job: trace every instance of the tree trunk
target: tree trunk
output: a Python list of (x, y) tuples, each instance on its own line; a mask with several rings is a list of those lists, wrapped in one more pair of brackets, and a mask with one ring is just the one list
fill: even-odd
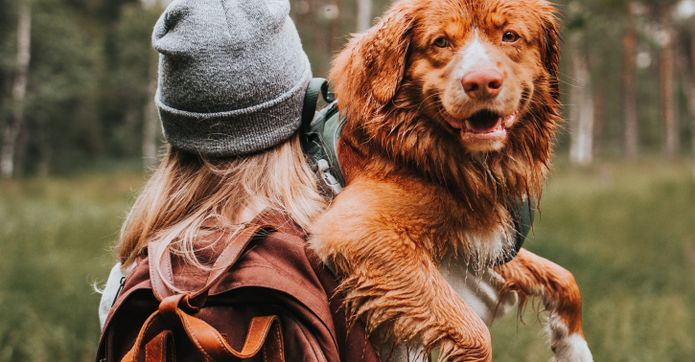
[(572, 163), (584, 166), (589, 165), (593, 160), (594, 122), (595, 110), (591, 84), (591, 77), (588, 65), (588, 59), (575, 35), (569, 52), (571, 59), (572, 75), (574, 79), (574, 85), (570, 89), (570, 99), (572, 109), (570, 113), (570, 159)]
[(144, 167), (148, 169), (154, 167), (157, 161), (158, 131), (158, 119), (155, 101), (154, 102), (157, 86), (157, 66), (158, 62), (156, 57), (151, 57), (150, 64), (150, 70), (149, 74), (150, 79), (148, 91), (148, 101), (145, 107), (143, 120), (142, 143), (142, 150)]
[(670, 9), (667, 5), (663, 5), (661, 17), (661, 25), (665, 34), (661, 46), (659, 66), (660, 102), (661, 115), (664, 132), (664, 145), (663, 152), (666, 157), (671, 158), (678, 152), (678, 126), (675, 114), (674, 75), (674, 33)]
[(341, 34), (341, 18), (340, 13), (343, 9), (340, 0), (331, 0), (331, 5), (335, 7), (335, 11), (338, 13), (334, 15), (334, 18), (330, 19), (330, 24), (327, 30), (327, 44), (328, 54), (333, 54), (339, 50), (339, 48), (342, 44), (341, 42), (337, 42), (338, 38), (338, 34)]
[(628, 20), (626, 30), (623, 39), (623, 101), (624, 123), (624, 150), (625, 156), (629, 159), (633, 159), (637, 157), (639, 150), (639, 136), (637, 112), (636, 89), (636, 64), (637, 38), (637, 33), (635, 27), (635, 16), (633, 11), (634, 5), (630, 1), (628, 4)]
[(29, 72), (31, 37), (31, 9), (28, 1), (24, 0), (19, 4), (17, 28), (17, 57), (16, 72), (12, 87), (12, 112), (10, 120), (3, 130), (3, 143), (0, 152), (0, 175), (4, 178), (9, 178), (13, 176), (17, 167), (15, 163), (19, 136), (23, 127), (24, 119), (24, 102), (25, 98)]
[(373, 0), (357, 0), (357, 32), (363, 32), (370, 28), (372, 20), (372, 12)]
[(695, 22), (693, 22), (693, 26), (690, 39), (691, 39), (690, 51), (691, 51), (690, 57), (691, 69), (690, 99), (690, 106), (691, 128), (691, 145), (692, 151), (693, 173), (695, 177)]
[(599, 89), (593, 91), (594, 116), (593, 135), (593, 146), (592, 155), (600, 155), (603, 150), (602, 147), (605, 146), (604, 137), (604, 129), (606, 114), (606, 91), (604, 87), (599, 87)]

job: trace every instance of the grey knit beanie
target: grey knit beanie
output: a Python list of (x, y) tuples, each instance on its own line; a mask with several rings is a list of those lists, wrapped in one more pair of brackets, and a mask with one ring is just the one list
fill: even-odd
[(244, 155), (261, 151), (282, 143), (295, 133), (300, 126), (303, 99), (311, 74), (308, 58), (304, 52), (295, 25), (289, 17), (289, 0), (174, 0), (156, 23), (153, 35), (153, 46), (160, 53), (159, 78), (156, 101), (166, 140), (177, 148), (211, 157), (222, 157)]

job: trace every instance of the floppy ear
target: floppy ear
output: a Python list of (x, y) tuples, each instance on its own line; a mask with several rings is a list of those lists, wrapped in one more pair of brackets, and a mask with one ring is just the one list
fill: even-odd
[(548, 3), (542, 18), (543, 33), (540, 41), (541, 49), (541, 59), (546, 70), (549, 76), (549, 80), (551, 89), (551, 94), (554, 100), (560, 102), (559, 78), (560, 58), (560, 41), (559, 30), (555, 13), (555, 9)]
[(396, 5), (389, 10), (376, 26), (372, 27), (359, 41), (364, 74), (371, 87), (372, 94), (379, 103), (384, 104), (392, 100), (404, 76), (407, 55), (410, 44), (410, 33), (413, 22), (409, 4), (403, 2)]

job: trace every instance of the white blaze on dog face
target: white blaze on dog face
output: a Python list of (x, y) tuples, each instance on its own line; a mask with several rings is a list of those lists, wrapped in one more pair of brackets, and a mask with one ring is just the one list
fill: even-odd
[[(450, 115), (458, 120), (481, 110), (489, 110), (504, 115), (513, 114), (518, 108), (521, 95), (520, 87), (516, 86), (517, 81), (514, 76), (513, 71), (505, 64), (497, 59), (503, 56), (488, 42), (481, 38), (480, 32), (476, 29), (470, 39), (467, 46), (458, 52), (448, 67), (445, 86), (441, 91), (442, 105)], [(467, 92), (462, 81), (468, 77), (488, 72), (501, 81), (499, 92), (493, 96), (476, 96), (477, 92)], [(484, 88), (490, 86), (482, 83), (490, 78), (482, 77), (479, 87)]]
[(413, 31), (414, 42), (411, 57), (411, 64), (406, 77), (421, 82), (426, 111), (449, 132), (457, 135), (466, 150), (473, 153), (502, 152), (511, 134), (510, 130), (522, 122), (524, 113), (528, 111), (534, 90), (534, 82), (544, 71), (542, 64), (540, 46), (543, 34), (540, 17), (523, 4), (528, 1), (513, 2), (507, 1), (491, 1), (477, 4), (452, 2), (445, 4), (432, 5), (432, 18), (439, 18), (439, 23), (429, 23), (428, 18), (421, 18)]
[(480, 37), (479, 29), (475, 29), (472, 38), (467, 46), (463, 50), (459, 52), (458, 56), (460, 59), (456, 65), (453, 76), (460, 78), (465, 74), (476, 69), (494, 68), (496, 67), (490, 55), (486, 45), (485, 45)]

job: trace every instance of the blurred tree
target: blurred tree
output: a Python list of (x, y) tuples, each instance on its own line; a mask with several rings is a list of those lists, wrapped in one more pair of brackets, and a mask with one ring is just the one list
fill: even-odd
[(14, 72), (16, 60), (16, 54), (14, 50), (16, 41), (12, 36), (16, 30), (15, 22), (16, 22), (15, 1), (9, 0), (0, 0), (0, 8), (4, 10), (0, 14), (0, 142), (2, 132), (10, 118), (9, 113), (9, 107), (10, 81)]
[(570, 93), (570, 103), (571, 109), (569, 118), (571, 131), (570, 154), (571, 161), (579, 165), (589, 165), (593, 160), (594, 132), (595, 113), (594, 98), (592, 91), (592, 83), (588, 57), (581, 45), (581, 35), (577, 34), (572, 34), (569, 41), (573, 45), (569, 50), (570, 61), (574, 83)]
[(690, 49), (691, 51), (690, 57), (691, 67), (691, 75), (690, 98), (690, 111), (691, 125), (690, 129), (691, 135), (692, 160), (693, 164), (693, 174), (695, 177), (695, 23), (694, 21), (693, 30), (690, 37), (691, 41)]
[(580, 165), (589, 165), (593, 159), (594, 126), (595, 117), (594, 98), (592, 90), (591, 72), (589, 70), (589, 55), (586, 45), (586, 29), (588, 20), (585, 5), (577, 1), (571, 1), (567, 7), (568, 21), (565, 28), (567, 33), (569, 65), (571, 71), (572, 83), (568, 90), (570, 105), (568, 121), (570, 126), (570, 160), (574, 163)]
[(0, 152), (0, 175), (5, 178), (13, 177), (15, 171), (15, 165), (17, 154), (19, 136), (24, 126), (24, 113), (25, 101), (29, 72), (29, 65), (31, 54), (31, 6), (28, 0), (22, 0), (19, 4), (17, 15), (17, 32), (16, 65), (11, 95), (11, 119), (6, 124), (3, 130), (3, 143)]
[[(103, 100), (109, 104), (105, 117), (109, 117), (111, 122), (111, 152), (125, 158), (133, 158), (143, 156), (143, 145), (147, 137), (147, 143), (155, 142), (155, 144), (146, 146), (156, 148), (156, 127), (155, 134), (144, 134), (151, 131), (146, 121), (153, 121), (150, 98), (153, 98), (152, 83), (156, 82), (157, 56), (151, 46), (151, 31), (162, 9), (159, 5), (146, 6), (139, 1), (122, 6), (120, 19), (113, 30), (112, 53), (107, 54), (112, 65), (109, 73), (105, 74), (109, 81), (109, 89), (104, 89)], [(148, 154), (148, 158), (156, 155)]]
[(690, 121), (690, 138), (692, 153), (692, 160), (693, 174), (695, 177), (695, 0), (684, 0), (679, 3), (677, 16), (683, 25), (682, 30), (685, 40), (684, 57), (688, 66), (690, 79), (689, 86), (686, 86), (688, 98)]
[(372, 17), (372, 9), (373, 5), (372, 0), (357, 0), (357, 32), (363, 32), (371, 27)]
[(636, 1), (626, 1), (626, 24), (623, 39), (623, 100), (624, 124), (624, 152), (627, 158), (632, 159), (637, 157), (639, 149), (639, 131), (637, 113), (637, 105), (636, 84), (635, 80), (636, 74), (636, 70), (637, 46), (638, 38), (636, 26), (637, 18), (637, 9), (639, 5)]
[[(155, 101), (155, 96), (157, 88), (157, 79), (158, 57), (155, 51), (150, 50), (148, 73), (149, 85), (148, 83), (147, 99), (143, 111), (142, 142), (142, 157), (145, 168), (151, 168), (155, 166), (157, 162), (157, 150), (162, 141), (160, 135), (159, 121)], [(170, 1), (168, 0), (142, 0), (143, 9), (150, 14), (155, 16), (163, 10)]]
[(103, 59), (99, 50), (100, 41), (99, 22), (83, 15), (90, 9), (82, 3), (68, 4), (51, 0), (35, 0), (33, 4), (34, 22), (33, 28), (31, 73), (29, 79), (26, 113), (26, 132), (23, 132), (18, 167), (26, 171), (47, 173), (53, 170), (63, 170), (83, 166), (86, 160), (99, 155), (103, 151), (104, 138), (101, 133), (103, 126), (98, 114), (99, 77), (103, 72)]
[(675, 31), (673, 21), (673, 4), (669, 1), (660, 0), (656, 3), (659, 20), (660, 29), (658, 35), (658, 41), (660, 46), (659, 67), (660, 106), (664, 132), (664, 138), (663, 151), (666, 157), (672, 158), (678, 150), (679, 139), (678, 126), (675, 111), (675, 99), (674, 90), (675, 86), (674, 73), (675, 56), (674, 51)]

